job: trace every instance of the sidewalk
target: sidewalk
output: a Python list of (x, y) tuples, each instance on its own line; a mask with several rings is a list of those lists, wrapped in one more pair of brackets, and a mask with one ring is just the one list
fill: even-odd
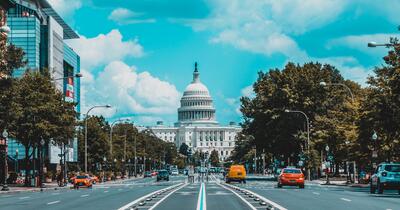
[[(0, 196), (2, 194), (16, 193), (27, 192), (37, 192), (51, 190), (69, 189), (73, 188), (73, 185), (69, 183), (68, 182), (67, 186), (61, 187), (58, 186), (57, 182), (54, 182), (50, 183), (46, 183), (44, 184), (45, 188), (35, 187), (16, 186), (8, 185), (9, 191), (1, 191), (0, 192)], [(137, 176), (139, 177), (134, 177), (123, 179), (121, 179), (110, 181), (98, 183), (98, 185), (109, 184), (121, 184), (124, 182), (142, 178), (141, 176)], [(0, 191), (1, 190), (2, 186), (0, 184)]]
[(326, 180), (325, 180), (319, 179), (321, 180), (313, 180), (308, 182), (311, 183), (322, 185), (326, 185), (341, 186), (356, 187), (361, 188), (365, 188), (369, 187), (369, 184), (350, 183), (349, 184), (345, 181), (333, 181), (335, 180), (330, 181), (330, 184), (326, 184)]

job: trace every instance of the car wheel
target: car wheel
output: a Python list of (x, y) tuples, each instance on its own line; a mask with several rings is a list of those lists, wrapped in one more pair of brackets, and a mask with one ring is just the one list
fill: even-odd
[(371, 181), (370, 186), (370, 192), (371, 194), (375, 194), (376, 189), (375, 188), (372, 183)]
[(304, 189), (305, 186), (303, 185), (299, 185), (299, 188)]
[(378, 194), (382, 194), (384, 189), (383, 190), (383, 186), (378, 180), (377, 187)]
[(243, 180), (243, 183), (246, 184), (246, 180)]
[(398, 190), (398, 194), (400, 195), (400, 190)]
[(229, 185), (230, 181), (229, 179), (228, 179), (226, 179), (226, 183), (228, 183)]
[(277, 187), (280, 188), (282, 188), (282, 183), (281, 185), (278, 181)]

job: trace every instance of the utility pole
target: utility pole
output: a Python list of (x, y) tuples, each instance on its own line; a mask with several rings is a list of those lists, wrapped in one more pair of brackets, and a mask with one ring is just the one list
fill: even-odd
[(134, 146), (135, 144), (134, 151), (134, 174), (136, 178), (137, 176), (137, 145), (136, 136), (134, 136)]

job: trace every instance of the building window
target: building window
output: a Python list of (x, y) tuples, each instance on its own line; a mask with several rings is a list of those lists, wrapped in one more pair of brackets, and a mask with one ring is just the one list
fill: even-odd
[(226, 155), (228, 155), (228, 151), (226, 151)]
[(223, 143), (221, 141), (220, 146), (223, 146)]
[(204, 143), (200, 142), (200, 146), (203, 146), (203, 144)]
[(223, 151), (221, 151), (221, 156), (223, 156)]
[(231, 142), (229, 142), (229, 146), (231, 146)]

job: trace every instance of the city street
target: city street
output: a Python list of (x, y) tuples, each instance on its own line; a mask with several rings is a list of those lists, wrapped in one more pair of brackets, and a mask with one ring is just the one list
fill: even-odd
[[(167, 209), (173, 210), (177, 209), (192, 210), (207, 209), (211, 210), (224, 209), (236, 210), (251, 209), (265, 209), (273, 205), (276, 209), (326, 209), (361, 209), (365, 210), (372, 209), (392, 210), (400, 209), (400, 195), (395, 191), (388, 191), (381, 195), (370, 194), (368, 188), (362, 188), (339, 186), (329, 186), (310, 183), (306, 185), (305, 189), (299, 189), (295, 187), (284, 187), (280, 189), (276, 187), (276, 182), (270, 181), (249, 181), (245, 184), (236, 184), (228, 185), (212, 176), (208, 182), (200, 183), (196, 178), (195, 183), (189, 184), (184, 176), (171, 177), (170, 182), (156, 182), (154, 178), (124, 181), (119, 183), (103, 184), (96, 185), (91, 189), (84, 189), (74, 190), (70, 189), (56, 190), (49, 190), (42, 192), (35, 192), (0, 195), (0, 209), (106, 209), (158, 209), (156, 210)], [(260, 203), (266, 201), (264, 205)]]

